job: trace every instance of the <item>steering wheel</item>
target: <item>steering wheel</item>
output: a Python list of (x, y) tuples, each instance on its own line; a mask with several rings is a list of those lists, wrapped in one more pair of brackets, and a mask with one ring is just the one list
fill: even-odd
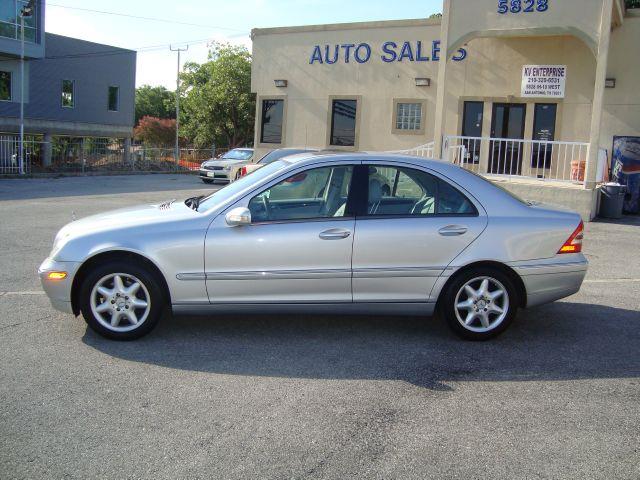
[(271, 209), (267, 195), (262, 195), (262, 202), (265, 212), (267, 219), (270, 219), (271, 217)]

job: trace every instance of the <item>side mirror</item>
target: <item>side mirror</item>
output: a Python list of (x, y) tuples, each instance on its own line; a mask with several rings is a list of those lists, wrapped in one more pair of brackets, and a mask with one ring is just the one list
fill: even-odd
[(239, 207), (233, 209), (226, 214), (225, 218), (227, 225), (233, 227), (251, 224), (251, 213), (249, 209), (244, 207)]

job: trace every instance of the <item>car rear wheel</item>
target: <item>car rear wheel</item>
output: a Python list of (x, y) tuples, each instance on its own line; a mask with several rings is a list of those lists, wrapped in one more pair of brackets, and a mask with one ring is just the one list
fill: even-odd
[(453, 331), (463, 338), (471, 340), (487, 340), (495, 337), (507, 329), (515, 317), (518, 306), (517, 291), (508, 275), (498, 269), (488, 268), (480, 268), (467, 270), (456, 276), (446, 289), (441, 305), (443, 316)]
[(86, 276), (82, 285), (80, 295), (80, 308), (84, 318), (90, 328), (105, 337), (118, 340), (131, 340), (139, 338), (150, 332), (160, 320), (165, 304), (158, 279), (144, 267), (129, 263), (114, 261), (97, 267)]

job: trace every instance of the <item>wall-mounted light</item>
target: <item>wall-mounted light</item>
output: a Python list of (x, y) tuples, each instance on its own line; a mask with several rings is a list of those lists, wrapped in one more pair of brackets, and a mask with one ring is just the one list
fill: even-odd
[(288, 81), (284, 79), (276, 79), (275, 81), (274, 79), (275, 86), (278, 88), (286, 88), (288, 85)]
[(616, 86), (616, 79), (614, 78), (607, 78), (605, 81), (605, 88), (615, 88)]
[(429, 78), (415, 78), (415, 85), (419, 87), (427, 87), (431, 86), (431, 79)]

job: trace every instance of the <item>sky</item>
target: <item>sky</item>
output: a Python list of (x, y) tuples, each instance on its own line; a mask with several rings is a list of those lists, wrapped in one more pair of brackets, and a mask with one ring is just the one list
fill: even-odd
[[(207, 60), (208, 42), (218, 41), (244, 45), (251, 51), (250, 32), (252, 28), (415, 18), (423, 18), (442, 10), (441, 0), (313, 0), (111, 0), (107, 2), (95, 0), (46, 0), (46, 31), (105, 44), (138, 50), (136, 84), (162, 85), (175, 90), (177, 55), (169, 50), (169, 45), (189, 49), (181, 54), (181, 63), (188, 61), (203, 62)], [(81, 9), (97, 10), (173, 21), (162, 22), (87, 11)]]

